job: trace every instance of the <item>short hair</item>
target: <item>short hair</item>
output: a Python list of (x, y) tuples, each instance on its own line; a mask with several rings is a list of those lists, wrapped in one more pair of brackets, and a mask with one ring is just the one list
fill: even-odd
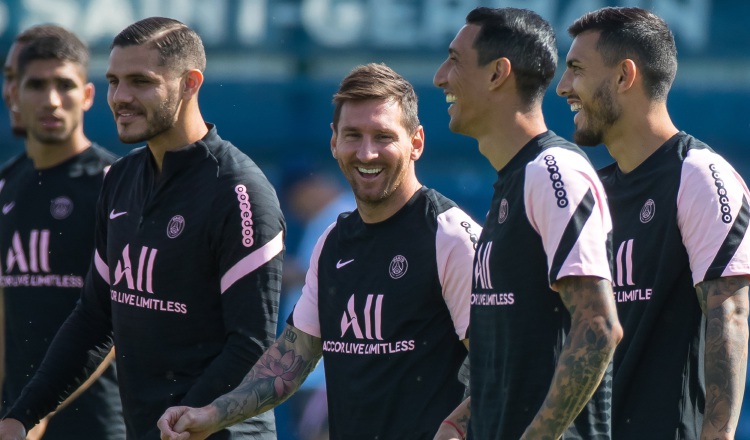
[(477, 52), (479, 66), (483, 66), (492, 61), (504, 57), (509, 60), (516, 80), (518, 93), (526, 105), (541, 100), (555, 73), (558, 57), (555, 34), (551, 25), (535, 12), (525, 9), (507, 7), (499, 8), (478, 7), (469, 12), (465, 23), (479, 26), (480, 30), (475, 38), (473, 46)]
[(651, 12), (638, 7), (606, 7), (583, 15), (568, 28), (569, 33), (573, 38), (587, 31), (599, 31), (599, 39), (596, 46), (606, 65), (611, 66), (627, 58), (634, 61), (642, 73), (645, 92), (650, 99), (664, 101), (676, 76), (677, 64), (677, 52), (673, 35), (665, 21)]
[(59, 26), (53, 25), (41, 25), (29, 29), (20, 34), (15, 41), (24, 44), (18, 56), (17, 74), (19, 78), (23, 76), (30, 62), (37, 60), (54, 60), (70, 62), (78, 66), (84, 79), (86, 78), (90, 57), (87, 45), (73, 33)]
[(420, 125), (418, 114), (418, 99), (412, 84), (385, 64), (379, 63), (372, 63), (355, 67), (342, 81), (338, 90), (333, 96), (333, 102), (335, 106), (333, 120), (333, 128), (337, 130), (342, 107), (344, 103), (352, 101), (362, 101), (372, 99), (382, 99), (397, 102), (402, 110), (402, 124), (409, 133), (413, 133)]
[(133, 23), (119, 33), (114, 39), (110, 48), (149, 45), (159, 52), (161, 65), (166, 66), (173, 71), (184, 71), (190, 69), (205, 71), (206, 65), (206, 57), (203, 43), (199, 35), (192, 29), (180, 21), (171, 18), (159, 17), (149, 17)]

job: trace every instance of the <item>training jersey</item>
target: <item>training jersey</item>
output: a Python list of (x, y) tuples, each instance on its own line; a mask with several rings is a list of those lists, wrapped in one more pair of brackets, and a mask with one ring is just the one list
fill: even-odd
[[(40, 170), (34, 168), (32, 161), (24, 152), (10, 160), (0, 171), (0, 279), (5, 305), (5, 376), (3, 386), (5, 400), (1, 406), (7, 410), (16, 400), (40, 364), (52, 339), (79, 299), (84, 277), (89, 266), (94, 245), (95, 206), (105, 171), (117, 157), (95, 144), (80, 153), (53, 167)], [(88, 389), (49, 420), (45, 436), (47, 440), (92, 438), (103, 439), (124, 439), (125, 433), (115, 368), (113, 363)]]
[(681, 131), (674, 136), (635, 169), (625, 175), (613, 164), (601, 170), (600, 175), (608, 196), (613, 220), (614, 290), (619, 318), (624, 330), (624, 336), (614, 353), (613, 436), (617, 439), (634, 439), (654, 438), (690, 440), (700, 438), (705, 398), (703, 367), (705, 324), (694, 285), (720, 277), (750, 274), (750, 241), (747, 237), (749, 192), (742, 179), (728, 163), (705, 144)]
[[(561, 278), (569, 276), (590, 276), (611, 280), (609, 259), (611, 223), (603, 190), (592, 166), (579, 148), (548, 130), (530, 140), (498, 173), (491, 205), (479, 241), (474, 262), (471, 302), (471, 428), (476, 439), (519, 439), (540, 409), (550, 387), (557, 362), (571, 324), (570, 315), (557, 293), (550, 286)], [(562, 438), (609, 439), (610, 378), (605, 377), (598, 390)]]
[(468, 324), (471, 264), (479, 226), (450, 200), (433, 190), (423, 187), (395, 215), (381, 222), (365, 224), (357, 210), (340, 215), (321, 237), (314, 249), (301, 297), (287, 323), (322, 340), (328, 398), (330, 437), (336, 440), (397, 439), (411, 440), (432, 439), (442, 421), (462, 400), (464, 388), (456, 375), (467, 353), (463, 342)]
[[(209, 131), (201, 141), (164, 154), (160, 175), (148, 147), (139, 148), (113, 164), (105, 179), (97, 209), (94, 263), (86, 278), (80, 302), (56, 338), (42, 366), (10, 415), (28, 425), (49, 406), (50, 396), (58, 396), (72, 377), (80, 377), (81, 361), (86, 351), (114, 339), (128, 439), (159, 439), (156, 421), (168, 407), (178, 405), (202, 407), (237, 386), (275, 337), (285, 224), (274, 189), (254, 162), (232, 144), (220, 138), (215, 127), (209, 124)], [(215, 434), (212, 439), (276, 439), (272, 411)]]

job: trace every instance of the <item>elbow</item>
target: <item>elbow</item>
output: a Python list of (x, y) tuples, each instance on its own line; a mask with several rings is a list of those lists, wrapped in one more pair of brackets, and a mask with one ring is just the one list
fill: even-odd
[(623, 330), (616, 315), (610, 316), (599, 316), (593, 319), (590, 326), (588, 339), (589, 343), (594, 345), (596, 349), (603, 353), (607, 353), (611, 356), (619, 343), (623, 337)]

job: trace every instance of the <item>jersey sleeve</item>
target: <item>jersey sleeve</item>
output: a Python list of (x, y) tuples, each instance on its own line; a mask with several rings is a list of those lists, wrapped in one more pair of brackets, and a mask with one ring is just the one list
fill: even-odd
[(462, 340), (466, 338), (470, 312), (470, 300), (472, 285), (472, 271), (475, 248), (481, 229), (466, 213), (456, 207), (452, 207), (437, 217), (438, 225), (436, 236), (436, 254), (438, 274), (442, 288), (443, 297), (450, 313), (457, 336)]
[(530, 223), (540, 236), (547, 256), (549, 283), (553, 288), (556, 281), (567, 276), (591, 276), (612, 280), (610, 265), (612, 224), (604, 190), (593, 168), (585, 158), (579, 154), (563, 148), (549, 148), (527, 165), (524, 192), (526, 213)]
[(217, 189), (218, 193), (212, 208), (216, 214), (211, 239), (211, 254), (220, 276), (220, 291), (226, 342), (221, 352), (206, 368), (200, 377), (183, 399), (182, 404), (190, 406), (204, 405), (228, 390), (226, 385), (236, 386), (274, 340), (278, 313), (284, 245), (285, 222), (275, 192), (258, 168), (251, 168), (221, 182)]
[(321, 337), (318, 303), (318, 278), (319, 258), (326, 240), (336, 223), (332, 223), (319, 238), (313, 249), (305, 279), (305, 283), (302, 289), (302, 293), (298, 301), (288, 319), (287, 323), (312, 336), (319, 338)]
[(750, 196), (747, 186), (741, 177), (725, 159), (709, 149), (690, 149), (683, 163), (679, 190), (677, 197), (677, 220), (688, 255), (694, 284), (721, 277), (750, 274), (750, 240), (747, 233), (750, 214), (748, 203)]

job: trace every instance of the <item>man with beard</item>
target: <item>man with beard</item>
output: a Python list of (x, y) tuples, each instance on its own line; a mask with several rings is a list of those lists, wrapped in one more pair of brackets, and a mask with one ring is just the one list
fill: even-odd
[[(202, 41), (194, 31), (178, 21), (154, 16), (135, 23), (123, 30), (113, 41), (107, 76), (109, 82), (108, 101), (115, 118), (119, 137), (124, 142), (148, 142), (115, 163), (106, 176), (96, 208), (95, 252), (80, 301), (58, 333), (38, 371), (0, 425), (0, 439), (22, 440), (24, 433), (92, 372), (88, 352), (108, 349), (114, 340), (127, 437), (135, 439), (158, 439), (157, 418), (169, 405), (204, 405), (238, 384), (274, 338), (281, 276), (284, 224), (275, 192), (256, 164), (230, 143), (219, 138), (216, 126), (204, 122), (197, 101), (206, 61)], [(219, 433), (217, 439), (275, 439), (273, 414), (269, 413)]]
[[(4, 71), (3, 97), (10, 112), (13, 133), (25, 137), (25, 152), (10, 160), (0, 171), (0, 204), (3, 208), (0, 224), (0, 248), (3, 292), (0, 303), (4, 302), (4, 323), (0, 328), (0, 336), (5, 346), (2, 373), (5, 410), (14, 403), (40, 363), (52, 339), (78, 300), (83, 279), (91, 260), (94, 240), (81, 240), (82, 234), (94, 234), (94, 208), (105, 171), (115, 159), (114, 155), (91, 142), (83, 132), (83, 116), (93, 103), (95, 86), (87, 81), (88, 48), (72, 33), (56, 25), (40, 25), (28, 29), (17, 36), (8, 54)], [(124, 439), (125, 433), (115, 371), (110, 353), (95, 374), (57, 409), (54, 416), (45, 418), (30, 434), (30, 438), (61, 439), (99, 438), (104, 439)]]
[(278, 405), (296, 390), (323, 355), (325, 362), (331, 440), (363, 439), (431, 440), (444, 417), (460, 402), (464, 388), (456, 376), (466, 353), (471, 267), (478, 226), (450, 200), (419, 183), (414, 167), (424, 150), (424, 131), (417, 117), (417, 97), (410, 83), (385, 65), (371, 64), (355, 68), (342, 82), (336, 94), (330, 148), (354, 194), (357, 210), (340, 215), (319, 239), (314, 249), (301, 298), (287, 321), (285, 332), (257, 363), (239, 387), (202, 408), (171, 407), (159, 421), (163, 439), (203, 439), (212, 432)]
[(748, 345), (748, 289), (750, 270), (750, 241), (747, 236), (750, 192), (734, 169), (707, 145), (675, 127), (667, 111), (666, 98), (678, 67), (673, 36), (663, 19), (640, 8), (605, 8), (583, 15), (567, 29), (574, 39), (566, 59), (567, 68), (556, 90), (576, 112), (574, 140), (583, 146), (605, 145), (616, 162), (599, 171), (612, 211), (615, 258), (615, 297), (625, 336), (615, 352), (613, 390), (613, 437), (619, 439), (734, 439), (743, 396)]
[(557, 62), (556, 42), (551, 26), (537, 14), (521, 8), (477, 8), (471, 11), (448, 49), (448, 58), (435, 73), (434, 84), (445, 91), (451, 130), (477, 139), (479, 150), (499, 173), (491, 205), (477, 248), (473, 271), (470, 356), (471, 430), (474, 439), (609, 439), (609, 388), (608, 369), (613, 351), (621, 335), (611, 288), (609, 232), (611, 227), (606, 199), (596, 173), (581, 150), (547, 129), (541, 107), (543, 95), (553, 77)]

